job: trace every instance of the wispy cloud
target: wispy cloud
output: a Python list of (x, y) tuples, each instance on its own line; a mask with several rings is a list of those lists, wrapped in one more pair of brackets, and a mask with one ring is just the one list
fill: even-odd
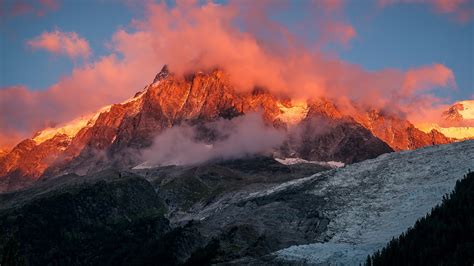
[(75, 32), (63, 32), (59, 30), (57, 30), (50, 32), (44, 32), (40, 35), (28, 41), (27, 40), (27, 45), (34, 49), (42, 49), (57, 55), (64, 55), (74, 59), (80, 58), (87, 59), (91, 53), (91, 49), (87, 40), (81, 37)]
[(34, 1), (28, 0), (19, 0), (17, 1), (0, 1), (0, 16), (5, 17), (12, 17), (26, 15), (30, 15), (43, 16), (50, 12), (55, 11), (59, 9), (60, 5), (59, 1), (55, 0), (38, 0), (40, 1), (32, 0)]
[(423, 4), (430, 5), (435, 12), (441, 14), (450, 15), (460, 22), (466, 22), (470, 20), (474, 15), (474, 2), (470, 0), (378, 0), (378, 5), (383, 8), (391, 5), (398, 4)]

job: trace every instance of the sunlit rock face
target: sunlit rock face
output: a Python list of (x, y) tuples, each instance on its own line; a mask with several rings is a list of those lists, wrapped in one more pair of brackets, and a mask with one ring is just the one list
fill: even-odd
[(140, 150), (151, 146), (155, 137), (165, 129), (182, 124), (200, 125), (219, 119), (229, 119), (252, 112), (261, 112), (266, 124), (287, 132), (289, 138), (276, 153), (281, 155), (319, 161), (338, 161), (346, 163), (358, 162), (394, 150), (414, 149), (428, 145), (449, 143), (450, 139), (436, 131), (425, 133), (419, 130), (406, 120), (376, 112), (358, 111), (357, 115), (345, 113), (329, 99), (314, 99), (306, 101), (298, 101), (270, 94), (265, 88), (256, 88), (250, 92), (243, 92), (235, 89), (226, 73), (221, 70), (214, 70), (190, 74), (183, 77), (175, 75), (165, 66), (156, 76), (152, 82), (130, 99), (124, 102), (104, 107), (95, 113), (87, 115), (55, 128), (48, 128), (35, 134), (33, 138), (24, 140), (4, 156), (0, 156), (0, 191), (21, 187), (38, 179), (57, 176), (66, 173), (88, 174), (107, 168), (128, 169), (140, 163)]
[(431, 145), (442, 144), (446, 144), (453, 141), (436, 130), (424, 132), (417, 128), (407, 120), (401, 119), (393, 115), (385, 115), (375, 110), (371, 110), (364, 115), (356, 116), (356, 120), (366, 127), (368, 129), (375, 135), (391, 146), (395, 150), (409, 150)]
[(58, 159), (70, 143), (70, 139), (65, 134), (59, 134), (52, 137), (52, 138), (38, 144), (33, 140), (28, 139), (23, 141), (15, 147), (12, 151), (2, 158), (0, 160), (0, 176), (9, 177), (0, 181), (0, 185), (15, 188), (19, 186), (23, 183), (28, 183), (31, 181), (35, 180), (57, 159)]
[(440, 119), (439, 123), (423, 123), (416, 125), (419, 129), (425, 132), (429, 132), (433, 130), (440, 132), (447, 137), (459, 140), (470, 139), (474, 139), (474, 100), (467, 100), (458, 102), (451, 106), (448, 110), (444, 111)]
[(8, 149), (0, 149), (0, 160), (10, 152)]

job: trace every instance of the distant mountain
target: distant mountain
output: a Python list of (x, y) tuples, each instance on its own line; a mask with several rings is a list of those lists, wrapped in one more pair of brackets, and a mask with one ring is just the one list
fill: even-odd
[(474, 100), (465, 100), (467, 101), (462, 101), (458, 102), (451, 106), (448, 110), (443, 113), (444, 119), (448, 121), (454, 121), (458, 122), (464, 120), (470, 120), (474, 119)]
[(383, 114), (379, 111), (375, 110), (371, 110), (361, 115), (355, 116), (356, 120), (367, 128), (376, 136), (383, 140), (395, 150), (410, 150), (432, 145), (450, 143), (452, 140), (435, 129), (429, 131), (425, 133), (420, 130), (407, 120), (398, 117), (390, 114)]
[[(287, 98), (273, 95), (263, 88), (256, 88), (250, 92), (240, 92), (235, 90), (226, 73), (220, 70), (190, 74), (183, 77), (176, 76), (165, 65), (152, 82), (132, 98), (124, 102), (104, 107), (96, 113), (81, 117), (64, 125), (39, 131), (32, 139), (26, 139), (13, 148), (9, 153), (0, 158), (0, 192), (23, 187), (41, 178), (56, 176), (67, 173), (88, 174), (109, 168), (128, 169), (142, 163), (139, 155), (142, 150), (151, 146), (155, 137), (166, 129), (185, 124), (197, 126), (221, 119), (230, 119), (253, 112), (261, 112), (267, 125), (289, 132), (290, 138), (275, 153), (283, 157), (299, 157), (303, 159), (321, 161), (339, 161), (345, 163), (357, 162), (396, 150), (414, 149), (430, 145), (448, 143), (452, 140), (435, 130), (425, 133), (414, 127), (409, 121), (374, 110), (361, 110), (357, 116), (346, 114), (329, 99), (313, 99), (306, 102), (297, 102)], [(213, 141), (210, 135), (203, 138), (210, 143)], [(316, 130), (323, 126), (325, 130)]]
[(457, 102), (451, 106), (448, 110), (444, 111), (441, 118), (439, 123), (428, 123), (418, 125), (416, 126), (425, 132), (427, 132), (434, 130), (438, 131), (450, 138), (461, 140), (466, 139), (474, 139), (474, 100), (467, 100), (463, 101)]

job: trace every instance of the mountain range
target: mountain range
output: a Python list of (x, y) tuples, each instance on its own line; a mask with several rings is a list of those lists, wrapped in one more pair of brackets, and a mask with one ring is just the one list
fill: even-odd
[(345, 163), (353, 163), (376, 157), (382, 154), (395, 151), (415, 149), (431, 145), (451, 143), (455, 140), (447, 137), (436, 128), (424, 133), (407, 120), (399, 116), (371, 108), (356, 106), (356, 112), (347, 112), (330, 99), (320, 98), (300, 101), (273, 94), (263, 88), (255, 88), (249, 92), (243, 92), (235, 89), (224, 71), (216, 69), (205, 72), (199, 72), (180, 77), (171, 72), (165, 65), (152, 82), (127, 101), (103, 107), (98, 111), (54, 128), (48, 128), (36, 133), (32, 138), (23, 140), (9, 151), (0, 154), (0, 191), (8, 191), (25, 187), (40, 179), (52, 178), (66, 174), (73, 173), (81, 175), (90, 174), (109, 168), (123, 170), (130, 169), (144, 163), (143, 151), (153, 146), (156, 136), (171, 128), (187, 125), (193, 127), (194, 139), (211, 146), (225, 136), (212, 125), (217, 121), (232, 121), (239, 117), (254, 113), (261, 115), (265, 127), (270, 127), (285, 135), (284, 139), (270, 151), (273, 157), (296, 157), (311, 161), (335, 161)]

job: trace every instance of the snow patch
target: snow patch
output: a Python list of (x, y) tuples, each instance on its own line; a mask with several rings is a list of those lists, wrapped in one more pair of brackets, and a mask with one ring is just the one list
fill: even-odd
[(38, 144), (42, 143), (47, 140), (51, 139), (55, 136), (59, 134), (67, 135), (70, 138), (74, 137), (80, 130), (88, 125), (90, 121), (92, 116), (90, 115), (81, 117), (61, 126), (54, 128), (47, 128), (35, 134), (33, 140)]
[(309, 109), (306, 103), (307, 102), (297, 102), (288, 107), (284, 105), (279, 102), (278, 105), (279, 110), (280, 108), (280, 113), (276, 118), (280, 119), (283, 122), (289, 125), (295, 125), (302, 121), (307, 115)]
[[(95, 123), (100, 115), (104, 113), (110, 112), (113, 105), (107, 105), (98, 110), (97, 112), (82, 116), (69, 122), (63, 124), (57, 127), (51, 128), (47, 128), (36, 133), (33, 139), (37, 144), (41, 144), (41, 143), (54, 137), (59, 134), (63, 134), (69, 136), (67, 137), (72, 138), (83, 128), (88, 127), (92, 127)], [(130, 109), (130, 113), (135, 113), (139, 112), (142, 103), (142, 99), (149, 87), (150, 86), (146, 86), (140, 93), (140, 94), (121, 103), (121, 105), (132, 104), (134, 105)]]
[(425, 133), (429, 133), (434, 129), (440, 132), (447, 137), (460, 140), (474, 138), (474, 127), (442, 127), (435, 123), (423, 123), (416, 125), (416, 127)]
[(463, 119), (469, 120), (467, 119), (474, 119), (474, 100), (464, 100), (466, 101), (457, 102), (463, 105), (463, 110), (458, 110), (459, 114), (463, 117)]
[(300, 158), (275, 158), (276, 161), (282, 164), (287, 165), (291, 165), (303, 163), (315, 164), (319, 165), (326, 166), (333, 168), (338, 168), (343, 167), (346, 165), (342, 162), (334, 161), (322, 162), (324, 161), (310, 161)]

